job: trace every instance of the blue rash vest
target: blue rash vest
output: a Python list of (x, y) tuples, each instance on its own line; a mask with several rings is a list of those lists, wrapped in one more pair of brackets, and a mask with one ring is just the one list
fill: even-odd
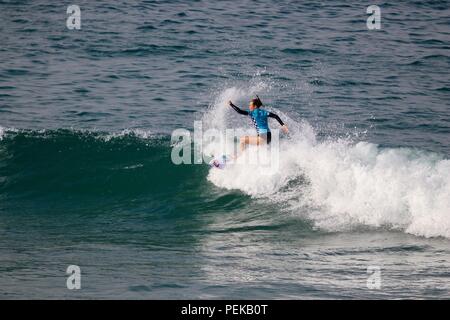
[(270, 131), (270, 129), (268, 125), (268, 120), (269, 112), (263, 109), (258, 108), (251, 111), (249, 111), (249, 116), (250, 116), (258, 134), (265, 134)]

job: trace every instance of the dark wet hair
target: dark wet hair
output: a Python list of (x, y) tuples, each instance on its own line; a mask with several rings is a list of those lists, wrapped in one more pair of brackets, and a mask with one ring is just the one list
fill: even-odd
[(257, 106), (255, 107), (258, 108), (262, 106), (262, 102), (259, 97), (255, 98), (250, 101), (255, 105), (253, 106)]

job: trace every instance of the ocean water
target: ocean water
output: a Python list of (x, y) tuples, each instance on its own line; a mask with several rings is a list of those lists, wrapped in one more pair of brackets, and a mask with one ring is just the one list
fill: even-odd
[[(450, 1), (440, 1), (307, 2), (297, 1), (76, 1), (81, 10), (81, 30), (66, 28), (67, 4), (38, 0), (34, 1), (0, 1), (0, 299), (104, 299), (212, 298), (295, 299), (445, 299), (450, 298)], [(211, 169), (207, 164), (175, 165), (171, 160), (171, 132), (181, 128), (192, 131), (196, 120), (208, 129), (251, 128), (251, 123), (226, 106), (228, 99), (243, 107), (257, 93), (270, 111), (276, 112), (289, 126), (290, 134), (279, 139), (279, 170), (271, 173), (252, 165), (228, 166), (223, 170)], [(376, 3), (381, 9), (381, 30), (367, 30), (367, 5)], [(81, 270), (81, 290), (69, 290), (66, 286), (68, 265), (78, 265)], [(218, 145), (210, 142), (205, 150), (216, 150)]]

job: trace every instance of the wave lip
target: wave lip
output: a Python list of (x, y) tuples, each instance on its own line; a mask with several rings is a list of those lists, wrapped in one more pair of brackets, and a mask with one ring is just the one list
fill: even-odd
[(107, 142), (117, 138), (130, 137), (135, 137), (144, 140), (155, 138), (157, 138), (158, 135), (147, 129), (133, 128), (121, 129), (123, 130), (112, 132), (107, 132), (94, 130), (74, 129), (73, 128), (67, 129), (45, 129), (35, 130), (25, 129), (7, 128), (0, 126), (0, 141), (10, 134), (19, 134), (21, 133), (27, 136), (36, 138), (40, 137), (44, 138), (60, 136), (66, 134), (74, 136), (83, 137), (89, 136), (90, 137), (103, 140)]
[(108, 141), (112, 139), (127, 136), (134, 136), (145, 140), (150, 138), (154, 136), (150, 130), (140, 129), (124, 129), (120, 131), (112, 133), (108, 133), (102, 136), (102, 138), (106, 141)]

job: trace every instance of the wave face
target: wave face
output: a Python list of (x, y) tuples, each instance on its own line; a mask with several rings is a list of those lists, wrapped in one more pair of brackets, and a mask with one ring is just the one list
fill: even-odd
[[(265, 166), (247, 163), (226, 166), (225, 170), (211, 170), (207, 178), (217, 186), (229, 189), (237, 189), (255, 198), (267, 198), (278, 203), (288, 212), (312, 220), (316, 227), (330, 231), (342, 231), (361, 226), (378, 228), (382, 227), (401, 230), (415, 235), (429, 237), (450, 237), (450, 161), (437, 154), (409, 148), (383, 148), (373, 143), (349, 139), (325, 138), (319, 139), (313, 127), (307, 121), (297, 122), (276, 110), (286, 121), (291, 130), (289, 139), (281, 139), (279, 151), (279, 168), (273, 172), (268, 171)], [(231, 124), (228, 118), (234, 112), (227, 107), (227, 100), (237, 101), (257, 93), (260, 85), (247, 88), (231, 88), (224, 90), (215, 103), (205, 115), (204, 120), (212, 126), (223, 129)], [(207, 150), (217, 150), (220, 145), (207, 146)], [(247, 153), (255, 152), (255, 149), (249, 149)]]

